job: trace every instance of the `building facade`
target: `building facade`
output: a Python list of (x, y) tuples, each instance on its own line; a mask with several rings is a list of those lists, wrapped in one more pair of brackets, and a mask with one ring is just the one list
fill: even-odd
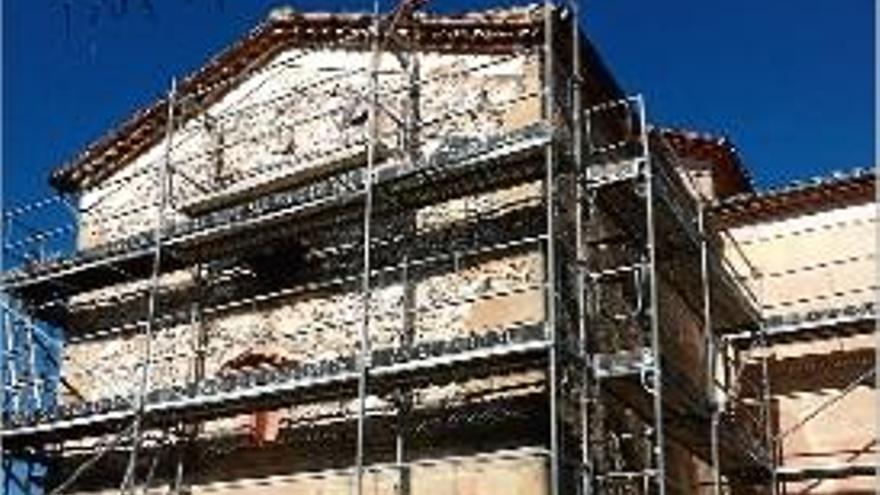
[[(5, 460), (36, 456), (50, 467), (45, 485), (67, 493), (172, 492), (248, 494), (409, 493), (774, 493), (805, 488), (839, 494), (864, 484), (877, 448), (859, 427), (832, 438), (802, 425), (821, 398), (796, 391), (844, 390), (834, 408), (857, 402), (858, 417), (873, 418), (867, 377), (850, 386), (838, 355), (854, 356), (855, 368), (874, 361), (866, 323), (874, 316), (873, 246), (864, 240), (875, 233), (872, 175), (864, 174), (784, 192), (754, 192), (735, 150), (723, 139), (649, 126), (643, 99), (625, 96), (567, 9), (545, 5), (453, 15), (428, 14), (405, 2), (389, 15), (302, 13), (281, 9), (198, 71), (172, 84), (167, 97), (142, 110), (52, 174), (51, 183), (77, 212), (68, 251), (53, 256), (32, 248), (49, 237), (27, 234), (8, 243), (26, 259), (3, 275), (7, 304), (4, 346), (3, 452)], [(822, 386), (807, 379), (825, 361), (841, 375)], [(791, 250), (790, 242), (821, 246), (821, 252)], [(41, 207), (11, 209), (9, 223)], [(821, 475), (843, 479), (808, 485)]]

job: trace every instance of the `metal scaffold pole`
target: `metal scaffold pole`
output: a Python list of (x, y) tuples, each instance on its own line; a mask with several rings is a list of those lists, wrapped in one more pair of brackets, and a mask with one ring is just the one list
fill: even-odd
[(4, 370), (8, 373), (8, 385), (4, 384), (4, 393), (9, 392), (11, 409), (12, 414), (16, 415), (21, 412), (21, 404), (19, 391), (18, 354), (18, 346), (16, 336), (16, 324), (14, 318), (8, 318), (4, 327), (5, 337), (4, 342), (7, 352)]
[(553, 0), (545, 0), (543, 7), (544, 23), (543, 111), (544, 124), (552, 136), (545, 148), (545, 210), (547, 226), (545, 291), (546, 309), (545, 333), (550, 343), (548, 371), (550, 472), (550, 495), (560, 495), (561, 446), (558, 397), (558, 380), (559, 368), (557, 320), (556, 307), (557, 287), (555, 233), (555, 156), (554, 149), (556, 140), (555, 111), (555, 87), (553, 45), (555, 5)]
[(757, 328), (757, 345), (759, 352), (760, 380), (759, 386), (760, 420), (764, 429), (762, 443), (767, 452), (768, 458), (769, 482), (771, 495), (776, 495), (779, 491), (776, 438), (772, 418), (772, 394), (770, 382), (770, 372), (769, 363), (770, 345), (767, 335), (766, 323), (764, 319), (765, 281), (764, 274), (754, 266), (750, 264), (751, 276), (758, 286), (758, 292), (755, 296), (758, 314)]
[(147, 395), (151, 385), (150, 375), (153, 350), (153, 340), (158, 312), (158, 302), (162, 264), (162, 244), (170, 193), (170, 180), (171, 154), (173, 147), (173, 138), (175, 122), (175, 102), (177, 95), (177, 78), (172, 78), (170, 90), (167, 99), (167, 110), (165, 136), (165, 152), (164, 159), (158, 161), (157, 188), (159, 198), (153, 234), (153, 255), (146, 321), (143, 334), (144, 353), (135, 406), (135, 414), (130, 457), (120, 489), (122, 494), (133, 493), (136, 485), (138, 456), (143, 444), (144, 422)]
[(30, 382), (30, 392), (32, 399), (28, 404), (28, 410), (33, 413), (38, 414), (43, 410), (43, 401), (42, 384), (38, 368), (34, 331), (33, 327), (27, 327), (25, 331), (28, 359), (27, 368), (28, 366), (27, 378)]
[[(762, 316), (758, 324), (759, 339), (761, 362), (761, 399), (763, 408), (762, 417), (765, 429), (765, 447), (769, 455), (770, 483), (771, 495), (777, 495), (780, 491), (778, 476), (778, 457), (777, 444), (774, 432), (771, 382), (769, 362), (770, 344), (767, 334), (767, 326)], [(760, 281), (760, 295), (759, 306), (763, 305), (764, 291), (764, 276), (762, 272), (755, 272)], [(759, 311), (764, 312), (760, 306)]]
[[(7, 374), (6, 365), (8, 358), (8, 349), (6, 342), (7, 323), (10, 317), (6, 308), (9, 304), (6, 285), (0, 285), (0, 300), (4, 304), (0, 312), (0, 492), (5, 492), (7, 487), (6, 453), (4, 439), (6, 430)], [(7, 214), (5, 202), (0, 207), (0, 240), (3, 244), (0, 248), (0, 273), (4, 273), (7, 268), (6, 261), (6, 246), (8, 242), (9, 226), (7, 222)], [(2, 198), (2, 187), (0, 187), (0, 198)]]
[(770, 480), (771, 494), (776, 495), (779, 489), (777, 475), (777, 459), (776, 440), (773, 432), (772, 409), (772, 393), (770, 379), (770, 372), (768, 359), (769, 349), (769, 344), (766, 332), (766, 326), (762, 320), (758, 326), (759, 338), (761, 366), (761, 387), (762, 419), (764, 423), (765, 447), (769, 455)]
[(653, 458), (656, 467), (655, 478), (659, 495), (665, 495), (666, 491), (665, 447), (663, 409), (663, 370), (659, 315), (657, 255), (657, 237), (655, 219), (655, 188), (654, 167), (649, 144), (645, 107), (643, 99), (640, 95), (637, 99), (639, 110), (639, 120), (641, 139), (646, 151), (642, 164), (645, 189), (646, 242), (648, 273), (648, 303), (649, 335), (652, 357), (652, 368), (651, 385), (653, 398), (654, 430)]
[(712, 299), (711, 276), (709, 265), (710, 247), (706, 222), (705, 199), (701, 198), (698, 207), (698, 230), (700, 245), (701, 280), (702, 286), (703, 330), (706, 348), (706, 391), (709, 401), (711, 418), (710, 429), (710, 464), (712, 475), (713, 494), (721, 495), (722, 486), (720, 460), (719, 432), (721, 409), (716, 392), (716, 379), (717, 363), (716, 358), (717, 348), (712, 319), (711, 297)]
[(583, 228), (583, 219), (586, 197), (584, 193), (584, 182), (588, 173), (584, 160), (584, 127), (582, 94), (584, 90), (584, 83), (581, 64), (580, 37), (580, 12), (577, 0), (570, 1), (572, 20), (572, 124), (573, 128), (572, 139), (574, 170), (575, 204), (575, 251), (576, 278), (578, 354), (580, 371), (579, 402), (580, 413), (581, 455), (580, 463), (581, 491), (583, 495), (590, 495), (592, 491), (592, 480), (593, 472), (591, 460), (589, 407), (590, 407), (589, 387), (591, 382), (587, 316), (586, 286), (585, 279), (588, 261)]
[[(22, 269), (18, 286), (3, 287), (27, 304), (27, 320), (3, 312), (0, 468), (22, 449), (57, 441), (66, 448), (60, 469), (74, 472), (58, 489), (76, 489), (99, 478), (82, 474), (108, 460), (109, 484), (128, 495), (165, 483), (175, 493), (214, 481), (208, 466), (234, 462), (247, 446), (224, 450), (227, 421), (244, 431), (242, 415), (254, 413), (253, 429), (266, 457), (319, 444), (336, 476), (352, 495), (364, 495), (396, 472), (399, 495), (413, 490), (421, 473), (412, 469), (460, 447), (456, 433), (488, 433), (461, 458), (515, 445), (533, 449), (548, 494), (647, 493), (663, 495), (677, 491), (680, 453), (710, 464), (714, 495), (735, 489), (742, 461), (753, 472), (761, 457), (737, 458), (742, 437), (751, 453), (765, 435), (773, 462), (767, 334), (748, 326), (753, 355), (740, 353), (763, 380), (745, 398), (764, 401), (765, 433), (739, 437), (737, 379), (727, 376), (727, 329), (742, 327), (743, 305), (721, 266), (728, 245), (714, 221), (714, 203), (681, 185), (682, 163), (673, 163), (660, 131), (649, 129), (643, 97), (620, 97), (582, 33), (578, 0), (549, 0), (509, 15), (421, 16), (421, 0), (404, 0), (392, 14), (380, 14), (380, 4), (357, 18), (321, 18), (321, 33), (302, 32), (298, 13), (290, 36), (322, 36), (320, 48), (280, 47), (283, 76), (257, 64), (248, 69), (258, 89), (237, 99), (239, 90), (202, 95), (203, 86), (173, 81), (166, 100), (156, 106), (147, 137), (127, 154), (135, 172), (107, 169), (89, 181), (74, 241), (77, 259)], [(65, 330), (57, 380), (72, 391), (53, 404), (56, 375), (38, 376), (53, 353), (42, 354), (43, 327), (28, 327), (31, 317)], [(157, 185), (136, 202), (137, 228), (112, 207), (151, 180)], [(137, 345), (136, 362), (108, 362), (129, 349), (113, 340)], [(315, 467), (296, 456), (283, 461), (292, 472)], [(93, 366), (87, 353), (106, 344), (108, 357)], [(303, 145), (330, 128), (327, 147)], [(321, 102), (317, 109), (288, 105), (297, 99)], [(706, 358), (698, 364), (679, 358), (681, 350)], [(133, 375), (133, 385), (112, 383), (123, 374)], [(29, 408), (45, 406), (45, 414), (29, 418)], [(221, 135), (242, 122), (247, 132)], [(195, 130), (199, 112), (204, 112), (205, 129)]]
[(368, 383), (370, 344), (369, 339), (371, 284), (371, 230), (373, 199), (373, 176), (378, 144), (378, 116), (379, 68), (381, 61), (381, 55), (379, 39), (380, 27), (379, 2), (375, 1), (373, 13), (373, 36), (369, 74), (369, 94), (367, 160), (364, 181), (365, 198), (364, 203), (363, 226), (362, 317), (359, 344), (360, 349), (359, 360), (356, 452), (355, 467), (355, 494), (363, 495), (365, 459), (366, 423), (366, 403)]
[[(2, 312), (2, 318), (0, 318), (0, 331), (2, 331), (2, 336), (0, 336), (0, 492), (5, 492), (7, 485), (7, 471), (6, 466), (7, 461), (4, 440), (4, 435), (6, 431), (6, 414), (7, 392), (7, 376), (6, 363), (9, 357), (6, 342), (7, 323), (10, 317), (4, 305)], [(0, 298), (6, 299), (5, 287), (3, 291), (0, 295)]]

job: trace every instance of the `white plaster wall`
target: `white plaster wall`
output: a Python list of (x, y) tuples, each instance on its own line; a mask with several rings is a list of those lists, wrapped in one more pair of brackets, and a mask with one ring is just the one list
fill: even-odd
[[(747, 225), (730, 231), (748, 260), (757, 267), (764, 277), (750, 277), (748, 283), (761, 298), (767, 314), (781, 314), (843, 306), (847, 304), (868, 302), (874, 299), (872, 292), (876, 284), (876, 246), (874, 242), (877, 232), (876, 205), (864, 204), (778, 220)], [(740, 255), (728, 244), (727, 253), (743, 275), (749, 273)]]

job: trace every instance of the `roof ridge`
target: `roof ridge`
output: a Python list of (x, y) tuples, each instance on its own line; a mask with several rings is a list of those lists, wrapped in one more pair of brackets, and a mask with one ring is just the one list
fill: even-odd
[[(273, 51), (300, 43), (314, 48), (322, 43), (333, 45), (325, 40), (335, 28), (352, 30), (351, 39), (336, 39), (343, 50), (364, 42), (370, 31), (368, 19), (373, 15), (363, 13), (305, 12), (295, 11), (281, 17), (265, 17), (255, 26), (180, 79), (177, 86), (178, 94), (184, 98), (196, 100), (213, 98), (235, 84), (236, 78), (245, 75), (260, 58), (270, 56)], [(132, 157), (164, 134), (158, 130), (167, 118), (168, 95), (164, 95), (137, 108), (112, 126), (110, 130), (91, 140), (80, 150), (54, 168), (49, 177), (50, 184), (60, 192), (71, 192), (82, 188), (85, 180), (99, 181), (128, 163)], [(542, 13), (537, 4), (530, 3), (525, 6), (513, 6), (509, 8), (448, 13), (431, 13), (422, 20), (438, 33), (449, 30), (448, 39), (430, 38), (425, 42), (438, 49), (463, 51), (469, 49), (475, 52), (497, 50), (502, 46), (515, 51), (518, 45), (532, 43), (531, 37), (542, 28), (539, 18)], [(473, 44), (464, 46), (461, 33), (468, 33)], [(522, 26), (534, 27), (534, 31), (518, 29)]]
[(755, 199), (768, 198), (804, 191), (815, 188), (825, 187), (862, 179), (876, 174), (873, 165), (848, 169), (841, 169), (833, 170), (823, 175), (815, 175), (811, 177), (796, 179), (780, 184), (756, 190), (752, 192), (741, 193), (727, 198), (719, 202), (719, 205), (730, 205)]
[(727, 134), (710, 132), (690, 128), (671, 126), (665, 126), (650, 124), (650, 131), (659, 134), (660, 138), (666, 141), (673, 141), (677, 139), (714, 147), (723, 151), (729, 159), (726, 163), (716, 162), (720, 166), (728, 165), (728, 172), (734, 173), (741, 188), (748, 192), (754, 189), (754, 180), (750, 171), (744, 161), (738, 148)]

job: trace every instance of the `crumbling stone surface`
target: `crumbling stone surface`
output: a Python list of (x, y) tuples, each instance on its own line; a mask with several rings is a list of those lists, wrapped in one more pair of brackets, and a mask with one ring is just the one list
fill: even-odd
[[(281, 53), (199, 116), (184, 123), (171, 135), (171, 143), (160, 141), (104, 183), (84, 193), (81, 202), (84, 212), (79, 237), (80, 248), (93, 247), (152, 230), (157, 224), (157, 209), (163, 164), (170, 159), (168, 224), (186, 220), (186, 215), (174, 212), (200, 196), (234, 188), (251, 187), (340, 159), (340, 153), (365, 146), (367, 135), (367, 111), (365, 91), (369, 86), (370, 53), (327, 50), (319, 52), (293, 49)], [(404, 150), (408, 142), (397, 120), (417, 106), (421, 124), (417, 136), (421, 157), (429, 162), (432, 155), (462, 140), (481, 140), (535, 123), (540, 117), (538, 56), (534, 53), (526, 52), (515, 55), (453, 55), (430, 53), (418, 54), (421, 80), (418, 100), (412, 100), (408, 88), (409, 75), (390, 54), (381, 57), (379, 82), (380, 100), (383, 110), (378, 113), (378, 131), (383, 148)]]
[[(265, 73), (258, 74), (228, 94), (203, 117), (186, 123), (174, 134), (170, 157), (179, 175), (171, 181), (171, 223), (187, 220), (181, 211), (205, 189), (215, 192), (252, 186), (258, 195), (263, 181), (298, 174), (341, 160), (335, 148), (362, 146), (366, 130), (363, 90), (369, 83), (365, 70), (369, 59), (362, 53), (341, 52), (312, 56), (293, 51), (282, 53)], [(437, 340), (529, 323), (538, 324), (544, 319), (544, 259), (538, 241), (485, 254), (436, 248), (438, 260), (421, 265), (414, 259), (406, 280), (394, 273), (374, 279), (370, 297), (369, 336), (373, 347), (398, 346), (411, 341)], [(187, 384), (195, 376), (196, 332), (205, 331), (204, 373), (209, 377), (233, 371), (243, 356), (273, 357), (286, 362), (301, 362), (356, 353), (364, 308), (358, 288), (346, 286), (257, 302), (209, 316), (203, 323), (179, 324), (156, 332), (152, 348), (151, 383), (156, 388)], [(426, 54), (420, 60), (424, 80), (418, 104), (423, 125), (418, 134), (420, 158), (430, 163), (431, 157), (462, 145), (526, 127), (540, 119), (539, 66), (535, 52), (510, 56), (461, 56)], [(158, 203), (156, 165), (164, 156), (165, 143), (160, 143), (113, 178), (131, 176), (134, 187), (98, 187), (84, 196), (84, 203), (100, 205), (84, 217), (79, 246), (90, 247), (149, 231), (156, 226), (156, 208), (145, 203)], [(415, 468), (412, 481), (415, 490), (445, 493), (496, 490), (512, 493), (540, 493), (547, 484), (543, 458), (526, 466), (494, 467), (490, 464), (470, 465), (467, 459), (448, 468), (427, 465)], [(68, 366), (90, 369), (77, 382), (90, 398), (135, 393), (138, 380), (138, 361), (144, 354), (144, 338), (133, 335), (70, 346)], [(413, 235), (424, 235), (541, 207), (541, 183), (531, 182), (499, 191), (452, 200), (412, 212)], [(469, 380), (411, 391), (413, 408), (447, 407), (497, 398), (539, 393), (545, 386), (544, 371), (530, 371)], [(277, 411), (284, 425), (351, 418), (358, 408), (355, 400), (341, 400), (299, 405)], [(411, 101), (404, 89), (408, 74), (386, 72), (379, 78), (384, 104), (392, 112), (404, 116)], [(203, 427), (202, 435), (214, 439), (247, 436), (254, 423), (251, 414), (210, 421)], [(388, 114), (380, 113), (378, 123), (383, 149), (401, 148), (405, 140)], [(369, 413), (393, 413), (397, 406), (390, 397), (369, 396), (367, 403)], [(333, 493), (337, 483), (326, 481), (296, 485), (304, 493)], [(491, 244), (497, 233), (474, 230), (473, 246)], [(377, 493), (394, 493), (396, 477), (370, 484)], [(135, 288), (137, 283), (87, 295), (86, 299)], [(389, 56), (382, 59), (382, 68), (396, 67)], [(188, 287), (193, 281), (183, 274), (177, 284)], [(123, 212), (132, 205), (144, 207), (139, 212)], [(402, 158), (388, 153), (386, 165)], [(348, 480), (341, 480), (338, 489), (348, 491)], [(112, 385), (97, 379), (110, 376)]]
[[(337, 150), (363, 145), (366, 134), (366, 108), (363, 90), (368, 87), (370, 55), (363, 52), (287, 50), (208, 109), (202, 116), (183, 123), (173, 134), (170, 142), (160, 141), (104, 183), (84, 192), (78, 246), (90, 248), (152, 231), (158, 224), (159, 193), (163, 166), (170, 158), (172, 171), (167, 177), (170, 196), (165, 225), (187, 220), (179, 208), (206, 191), (222, 191), (236, 184), (257, 184), (280, 173), (297, 173), (305, 167), (317, 167)], [(404, 325), (414, 337), (436, 339), (541, 318), (542, 296), (534, 286), (541, 281), (541, 258), (536, 252), (516, 252), (493, 260), (461, 261), (462, 265), (430, 273), (408, 284), (384, 281), (372, 290), (370, 332), (373, 346), (397, 345), (404, 339)], [(514, 55), (472, 55), (418, 54), (422, 80), (418, 105), (423, 125), (419, 132), (420, 152), (424, 160), (460, 140), (482, 139), (531, 124), (540, 118), (539, 65), (536, 53), (525, 52)], [(225, 364), (246, 352), (271, 350), (295, 362), (355, 352), (363, 309), (359, 293), (343, 290), (308, 294), (219, 315), (205, 322), (206, 342), (205, 373), (209, 376), (222, 372)], [(145, 345), (136, 328), (118, 336), (69, 345), (64, 366), (86, 398), (134, 394)], [(452, 201), (415, 212), (417, 230), (440, 228), (484, 214), (496, 215), (539, 197), (539, 184), (532, 183), (502, 191)], [(185, 384), (194, 374), (196, 324), (180, 324), (156, 332), (152, 346), (151, 383), (157, 387)], [(390, 54), (381, 58), (380, 90), (383, 107), (403, 116), (413, 103), (406, 88), (409, 77)], [(130, 294), (135, 306), (150, 281), (140, 280), (78, 295), (74, 303), (84, 305), (103, 299), (108, 305), (120, 294)], [(379, 134), (386, 148), (400, 148), (402, 136), (387, 112), (379, 112)], [(161, 286), (191, 287), (191, 273), (181, 272), (161, 277)], [(84, 323), (91, 328), (108, 327), (114, 322), (88, 318)], [(501, 298), (489, 296), (506, 292), (512, 293)]]
[[(369, 337), (371, 347), (394, 347), (423, 340), (448, 340), (458, 336), (542, 321), (543, 317), (543, 259), (535, 242), (485, 255), (475, 251), (448, 252), (436, 251), (424, 259), (411, 260), (405, 282), (401, 271), (375, 278), (371, 291)], [(303, 292), (236, 305), (236, 310), (213, 312), (200, 321), (194, 318), (171, 326), (162, 326), (154, 330), (150, 383), (155, 388), (186, 385), (195, 378), (198, 331), (205, 332), (204, 373), (207, 378), (232, 371), (229, 364), (246, 355), (275, 356), (284, 362), (303, 362), (352, 355), (358, 352), (364, 307), (359, 285)], [(139, 364), (145, 354), (142, 324), (130, 331), (68, 346), (65, 366), (84, 396), (90, 399), (136, 393), (140, 379)], [(426, 207), (414, 213), (416, 231), (411, 235), (426, 235), (433, 231), (520, 212), (539, 205), (540, 187), (535, 182)], [(80, 303), (113, 296), (114, 290), (133, 294), (148, 287), (148, 281), (137, 281), (77, 296)], [(160, 278), (161, 287), (192, 288), (195, 283), (191, 271), (179, 271)], [(473, 241), (475, 246), (492, 243), (490, 233)], [(185, 317), (190, 310), (184, 303), (181, 308)]]

